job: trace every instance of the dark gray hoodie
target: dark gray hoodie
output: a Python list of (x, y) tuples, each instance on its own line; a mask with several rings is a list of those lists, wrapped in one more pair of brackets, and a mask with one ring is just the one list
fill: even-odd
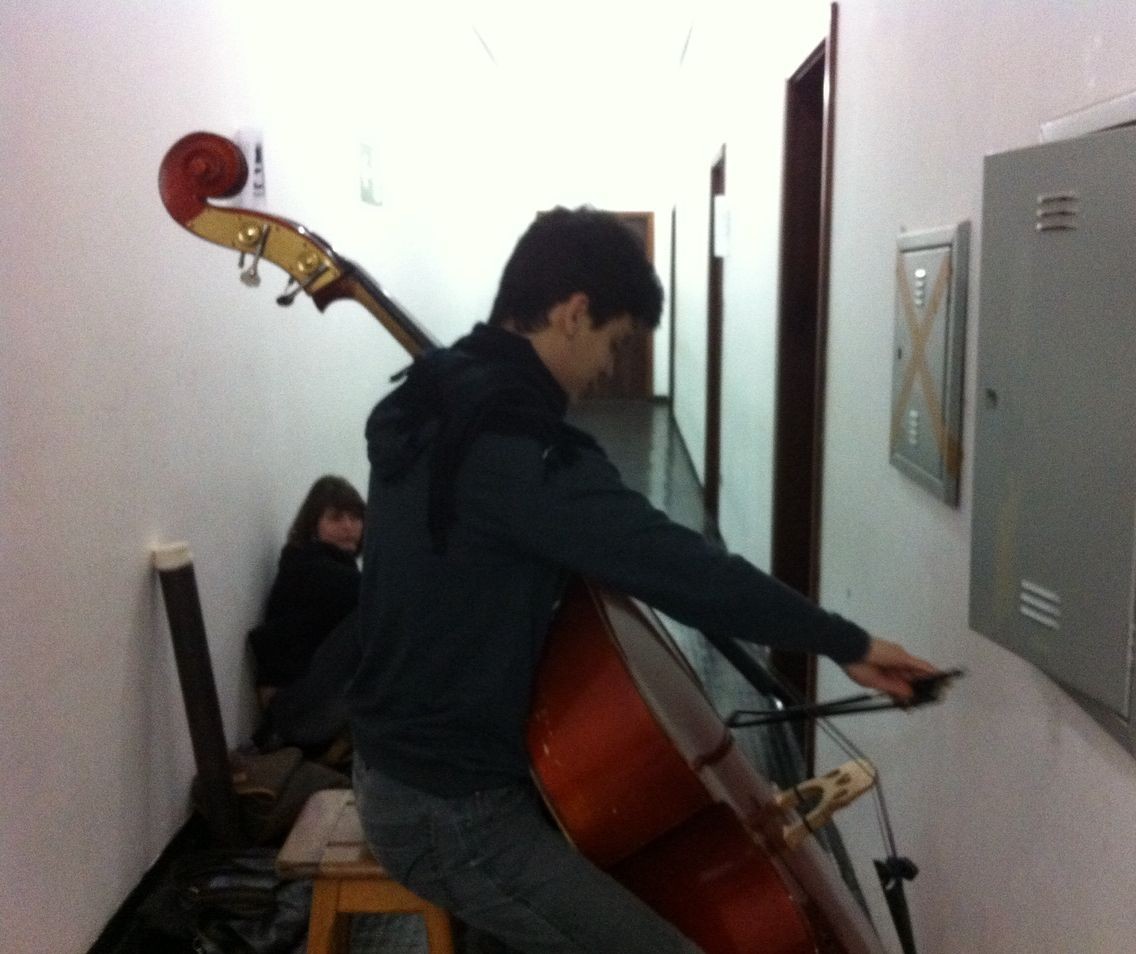
[(366, 428), (371, 466), (360, 604), (362, 661), (349, 695), (354, 743), (366, 764), (412, 786), (442, 795), (459, 795), (515, 782), (529, 775), (524, 736), (534, 674), (559, 596), (569, 575), (579, 575), (635, 597), (678, 621), (717, 636), (828, 655), (842, 664), (862, 658), (869, 640), (863, 629), (819, 608), (744, 560), (671, 520), (628, 487), (593, 439), (563, 422), (567, 399), (525, 337), (480, 325), (466, 338), (417, 362), (404, 383), (376, 407)]

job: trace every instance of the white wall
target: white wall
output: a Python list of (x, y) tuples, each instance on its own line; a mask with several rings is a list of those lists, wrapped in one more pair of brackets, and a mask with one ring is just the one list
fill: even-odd
[[(833, 607), (884, 633), (900, 634), (919, 652), (945, 665), (964, 665), (971, 673), (944, 706), (903, 719), (879, 719), (856, 728), (856, 737), (880, 757), (907, 850), (925, 866), (911, 893), (927, 951), (1112, 952), (1131, 950), (1136, 922), (1136, 816), (1129, 810), (1136, 785), (1136, 763), (1041, 673), (967, 629), (975, 347), (980, 283), (982, 158), (985, 154), (1037, 143), (1039, 122), (1136, 87), (1136, 6), (1120, 0), (1076, 4), (1003, 2), (899, 3), (854, 0), (843, 5), (840, 41), (822, 587), (822, 597)], [(938, 504), (887, 464), (895, 236), (901, 228), (934, 227), (964, 219), (974, 222), (962, 505), (956, 510)], [(821, 693), (841, 691), (837, 676), (826, 672)]]
[(186, 538), (194, 549), (225, 721), (232, 743), (249, 729), (252, 710), (242, 636), (256, 619), (287, 522), (310, 481), (324, 471), (341, 472), (361, 485), (365, 472), (358, 422), (395, 357), (369, 324), (340, 314), (317, 324), (308, 308), (279, 316), (271, 304), (278, 276), (265, 276), (273, 288), (254, 295), (236, 281), (235, 259), (192, 238), (173, 224), (156, 198), (158, 160), (176, 137), (196, 128), (232, 130), (258, 113), (258, 99), (242, 74), (244, 48), (221, 4), (106, 4), (86, 7), (44, 2), (5, 8), (2, 108), (6, 193), (0, 242), (9, 267), (2, 295), (2, 512), (0, 704), (3, 739), (0, 917), (4, 951), (83, 951), (186, 817), (192, 762), (160, 597), (147, 560), (153, 543)]
[(779, 266), (781, 165), (786, 79), (826, 36), (829, 19), (829, 4), (812, 0), (779, 12), (775, 22), (760, 8), (725, 1), (712, 6), (697, 20), (680, 77), (681, 141), (678, 192), (675, 348), (677, 367), (673, 409), (698, 473), (704, 477), (707, 343), (706, 337), (710, 168), (725, 148), (725, 194), (729, 210), (729, 247), (723, 269), (724, 283), (720, 520), (732, 547), (765, 567), (770, 562), (770, 511), (772, 504), (772, 456)]
[[(1110, 954), (1132, 950), (1136, 905), (1136, 762), (1045, 676), (967, 628), (974, 375), (981, 246), (981, 179), (984, 154), (1036, 143), (1041, 121), (1136, 88), (1136, 6), (1124, 0), (1066, 3), (1044, 0), (846, 0), (840, 4), (835, 174), (822, 557), (822, 603), (946, 666), (964, 666), (970, 673), (942, 705), (905, 716), (891, 714), (843, 721), (842, 726), (882, 769), (900, 846), (923, 870), (908, 890), (922, 954), (1067, 954)], [(737, 7), (719, 6), (713, 46), (698, 63), (732, 74), (728, 103), (716, 125), (699, 114), (701, 166), (685, 172), (682, 189), (704, 204), (711, 151), (727, 143), (727, 188), (736, 229), (750, 237), (727, 260), (723, 526), (729, 543), (768, 562), (769, 374), (775, 295), (776, 174), (769, 168), (779, 154), (782, 82), (812, 46), (783, 51), (775, 70), (736, 54), (747, 28)], [(956, 510), (937, 502), (887, 463), (896, 242), (900, 229), (928, 228), (966, 219), (973, 222), (962, 503)], [(705, 233), (699, 209), (679, 215), (679, 417), (697, 461), (701, 449), (705, 251), (685, 244), (684, 230)], [(871, 805), (859, 804), (845, 812), (842, 826), (890, 951), (899, 951), (868, 860), (883, 855)], [(821, 671), (820, 698), (844, 694), (850, 686), (834, 666)], [(847, 758), (822, 739), (819, 768)]]
[[(83, 952), (187, 816), (193, 765), (160, 596), (148, 561), (151, 544), (186, 538), (193, 548), (227, 733), (234, 744), (251, 730), (253, 710), (243, 636), (256, 621), (288, 523), (312, 479), (336, 471), (365, 488), (363, 421), (404, 357), (382, 329), (356, 305), (339, 303), (321, 317), (303, 297), (286, 313), (272, 303), (285, 277), (269, 265), (258, 293), (237, 282), (236, 256), (194, 238), (171, 222), (155, 186), (160, 158), (176, 138), (199, 128), (228, 134), (245, 124), (264, 129), (269, 210), (307, 224), (370, 271), (441, 339), (451, 339), (485, 316), (504, 258), (535, 209), (562, 201), (670, 213), (655, 112), (615, 97), (610, 110), (586, 115), (561, 86), (512, 83), (508, 69), (493, 67), (467, 24), (444, 4), (200, 2), (70, 4), (35, 0), (3, 7), (0, 107), (5, 199), (0, 208), (0, 245), (6, 265), (0, 308), (0, 603), (4, 608), (0, 646), (0, 919), (5, 953)], [(357, 155), (361, 139), (378, 147), (386, 204), (378, 209), (359, 203)]]

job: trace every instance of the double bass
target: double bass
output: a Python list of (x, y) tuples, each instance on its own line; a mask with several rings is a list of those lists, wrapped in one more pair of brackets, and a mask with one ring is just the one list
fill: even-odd
[[(526, 738), (535, 781), (563, 832), (583, 855), (609, 872), (710, 954), (884, 954), (876, 931), (812, 833), (875, 782), (873, 768), (856, 758), (825, 776), (780, 791), (749, 763), (703, 692), (693, 671), (654, 613), (638, 601), (585, 581), (573, 581), (555, 618), (538, 672)], [(195, 235), (240, 253), (241, 279), (258, 286), (260, 262), (267, 259), (287, 272), (288, 283), (276, 302), (287, 307), (303, 291), (321, 311), (342, 298), (359, 302), (414, 357), (436, 344), (368, 274), (300, 224), (262, 212), (211, 203), (240, 193), (248, 175), (242, 151), (228, 139), (208, 133), (192, 133), (171, 146), (160, 165), (159, 192), (169, 215)]]

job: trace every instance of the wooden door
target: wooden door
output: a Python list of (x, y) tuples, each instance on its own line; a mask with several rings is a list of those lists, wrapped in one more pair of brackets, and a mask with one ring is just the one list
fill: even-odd
[[(585, 399), (619, 398), (650, 400), (653, 396), (653, 333), (632, 335), (623, 342), (617, 351), (612, 374), (595, 383), (584, 395)], [(623, 221), (642, 241), (649, 261), (654, 262), (654, 232), (652, 212), (618, 212), (612, 212)]]

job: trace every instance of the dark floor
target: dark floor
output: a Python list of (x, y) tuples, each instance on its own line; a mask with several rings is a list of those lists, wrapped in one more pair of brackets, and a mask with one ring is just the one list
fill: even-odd
[(657, 507), (683, 525), (700, 530), (704, 519), (701, 488), (682, 440), (671, 418), (669, 405), (659, 402), (635, 400), (604, 400), (582, 403), (571, 408), (568, 416), (570, 422), (595, 436), (619, 470), (627, 485), (641, 492)]

